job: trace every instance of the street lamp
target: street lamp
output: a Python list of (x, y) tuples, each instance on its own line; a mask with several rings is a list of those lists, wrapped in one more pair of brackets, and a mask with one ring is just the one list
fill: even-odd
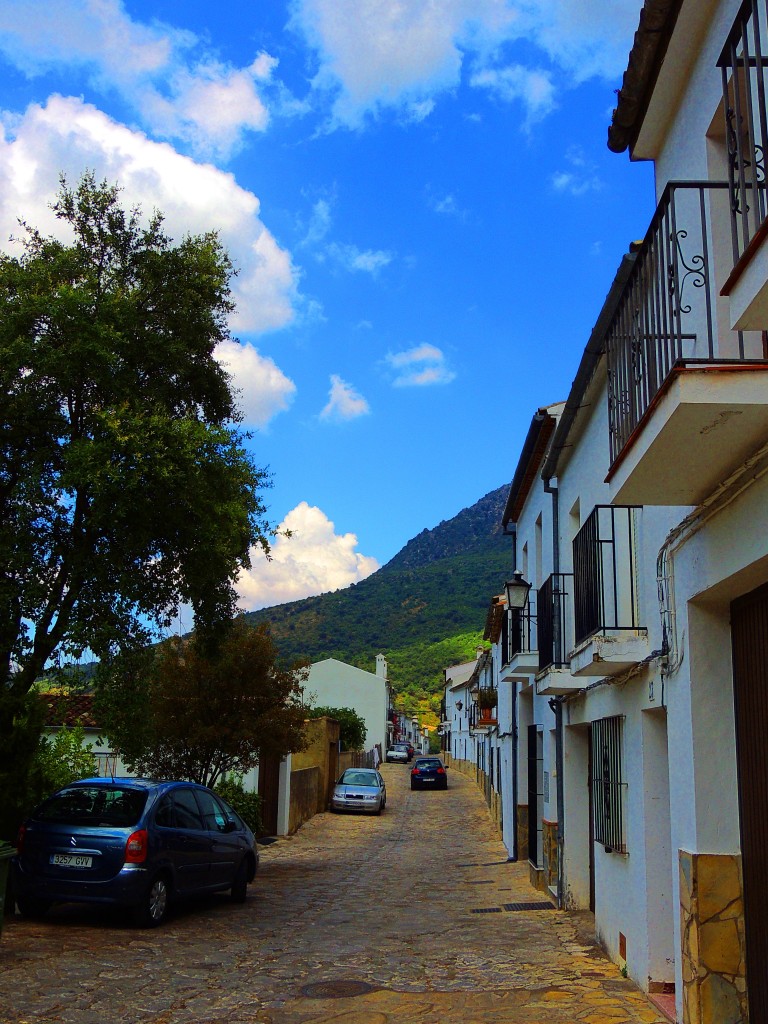
[(513, 578), (505, 583), (505, 590), (507, 601), (507, 605), (510, 610), (520, 610), (524, 609), (528, 601), (529, 592), (531, 588), (531, 584), (524, 579), (521, 571), (517, 568), (513, 573)]

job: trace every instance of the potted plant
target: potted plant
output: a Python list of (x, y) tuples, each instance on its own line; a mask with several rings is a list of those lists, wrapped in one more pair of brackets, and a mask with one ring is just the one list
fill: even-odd
[(491, 710), (497, 706), (498, 695), (496, 687), (484, 687), (479, 689), (477, 702), (481, 710)]
[(479, 720), (480, 724), (493, 724), (496, 720), (493, 710), (497, 704), (498, 695), (495, 687), (484, 687), (479, 689), (477, 699), (478, 708), (480, 709), (480, 716)]

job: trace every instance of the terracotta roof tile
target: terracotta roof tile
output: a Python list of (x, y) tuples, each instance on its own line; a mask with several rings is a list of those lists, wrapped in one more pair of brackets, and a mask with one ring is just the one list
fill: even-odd
[(79, 722), (86, 727), (96, 728), (97, 724), (93, 715), (93, 694), (86, 694), (41, 693), (40, 698), (46, 707), (44, 722), (45, 726), (52, 728), (64, 725), (71, 728)]

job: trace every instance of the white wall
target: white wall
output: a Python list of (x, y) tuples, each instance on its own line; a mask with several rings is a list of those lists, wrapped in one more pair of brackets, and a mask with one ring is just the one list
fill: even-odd
[(387, 737), (386, 727), (387, 705), (386, 681), (382, 676), (346, 664), (335, 659), (327, 659), (311, 665), (305, 688), (307, 696), (313, 695), (315, 706), (350, 707), (365, 720), (367, 732), (365, 748), (370, 750), (376, 743), (385, 748)]

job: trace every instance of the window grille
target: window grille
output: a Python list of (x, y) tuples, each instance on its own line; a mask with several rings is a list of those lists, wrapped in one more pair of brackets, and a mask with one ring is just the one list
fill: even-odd
[(605, 847), (606, 852), (626, 853), (624, 830), (624, 807), (626, 784), (623, 780), (622, 767), (623, 752), (622, 748), (624, 715), (598, 720), (592, 723), (592, 761), (591, 784), (594, 824), (594, 839)]

